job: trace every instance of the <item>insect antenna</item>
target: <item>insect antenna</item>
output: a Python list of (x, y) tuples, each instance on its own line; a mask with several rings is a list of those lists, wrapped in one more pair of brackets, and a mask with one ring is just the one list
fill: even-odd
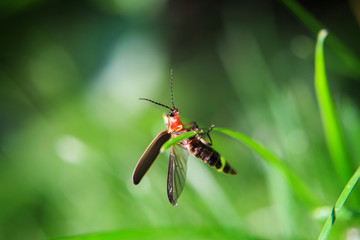
[(175, 108), (173, 100), (173, 93), (172, 89), (173, 75), (173, 71), (171, 68), (171, 83), (170, 81), (171, 93), (170, 91), (171, 95), (171, 101), (173, 108), (174, 110)]
[(153, 103), (161, 106), (169, 109), (172, 110), (171, 108), (165, 105), (152, 100), (144, 98), (138, 98), (141, 100), (145, 100)]

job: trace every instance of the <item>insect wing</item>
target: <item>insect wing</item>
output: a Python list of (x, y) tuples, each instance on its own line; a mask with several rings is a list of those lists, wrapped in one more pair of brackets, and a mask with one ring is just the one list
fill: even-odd
[(168, 175), (167, 184), (167, 190), (168, 198), (171, 204), (175, 206), (177, 205), (177, 200), (179, 197), (185, 185), (186, 176), (187, 168), (187, 156), (185, 156), (184, 151), (179, 145), (175, 145), (171, 147), (171, 148), (169, 160)]
[(140, 158), (134, 170), (132, 178), (133, 178), (133, 182), (136, 186), (139, 183), (159, 154), (161, 148), (164, 143), (170, 139), (171, 135), (167, 130), (164, 130), (159, 133), (149, 145), (143, 154)]

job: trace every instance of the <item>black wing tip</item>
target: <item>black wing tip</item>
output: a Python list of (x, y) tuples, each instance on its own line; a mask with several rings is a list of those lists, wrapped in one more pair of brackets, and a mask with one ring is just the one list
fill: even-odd
[(137, 175), (136, 177), (137, 173), (136, 175), (135, 170), (132, 176), (132, 180), (134, 185), (138, 185), (142, 179), (143, 178), (139, 178)]
[(171, 196), (168, 196), (169, 201), (173, 206), (177, 206), (178, 204), (175, 199)]
[(178, 204), (174, 197), (172, 188), (169, 189), (168, 187), (168, 191), (167, 194), (169, 202), (174, 206), (177, 206)]
[(225, 173), (232, 175), (237, 175), (237, 171), (234, 169), (227, 163), (228, 164), (225, 164), (229, 166), (225, 168), (227, 169), (224, 168), (224, 170), (227, 170), (223, 172), (227, 172)]
[(238, 174), (236, 170), (233, 169), (228, 173), (232, 175), (237, 175)]
[(237, 175), (238, 174), (236, 170), (232, 169), (231, 169), (227, 171), (222, 171), (223, 173), (231, 175)]
[(228, 170), (230, 169), (224, 170), (225, 169), (221, 170), (217, 170), (219, 171), (229, 175), (237, 175), (238, 174), (236, 170), (232, 169)]
[(229, 163), (227, 162), (225, 162), (225, 164), (223, 168), (222, 167), (222, 172), (226, 173), (227, 174), (233, 175), (237, 175), (237, 171), (231, 167)]

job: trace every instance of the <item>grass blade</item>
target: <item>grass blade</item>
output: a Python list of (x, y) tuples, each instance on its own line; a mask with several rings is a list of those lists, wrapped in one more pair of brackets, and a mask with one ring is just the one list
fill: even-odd
[(198, 133), (191, 131), (184, 133), (176, 137), (171, 139), (166, 142), (165, 143), (160, 150), (160, 152), (162, 152), (164, 151), (171, 146), (176, 144), (180, 142), (181, 141), (196, 135)]
[(136, 240), (134, 239), (151, 240), (155, 239), (157, 240), (180, 239), (187, 239), (191, 240), (196, 239), (243, 239), (260, 240), (260, 238), (253, 237), (244, 232), (240, 229), (232, 229), (229, 231), (219, 226), (205, 227), (194, 226), (168, 227), (150, 226), (152, 227), (145, 227), (129, 229), (124, 229), (116, 231), (102, 232), (97, 232), (81, 235), (70, 236), (68, 237), (52, 238), (49, 240), (119, 240), (124, 239), (128, 240), (131, 239)]
[(339, 177), (344, 185), (351, 174), (351, 173), (342, 131), (341, 130), (329, 89), (325, 69), (324, 56), (323, 49), (324, 41), (327, 35), (327, 30), (321, 30), (318, 35), (318, 40), (316, 45), (315, 58), (315, 88), (323, 125), (326, 139), (330, 154), (335, 168)]
[(319, 236), (318, 240), (322, 240), (326, 239), (336, 219), (337, 214), (341, 209), (350, 194), (355, 186), (360, 177), (360, 167), (359, 167), (349, 181), (343, 190), (335, 204), (330, 215), (328, 217)]
[(313, 207), (320, 204), (319, 202), (313, 193), (297, 175), (283, 162), (268, 150), (255, 141), (249, 137), (243, 134), (230, 130), (223, 128), (214, 128), (213, 130), (221, 132), (230, 136), (238, 140), (257, 153), (267, 162), (285, 177), (285, 178), (289, 183), (292, 189), (303, 202), (305, 202), (309, 207)]

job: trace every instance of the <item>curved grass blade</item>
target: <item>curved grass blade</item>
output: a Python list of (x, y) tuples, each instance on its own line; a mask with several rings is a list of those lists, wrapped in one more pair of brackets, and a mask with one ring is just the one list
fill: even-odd
[(325, 70), (324, 56), (323, 49), (324, 41), (327, 35), (327, 31), (323, 29), (319, 32), (316, 46), (315, 57), (315, 88), (323, 125), (326, 139), (330, 154), (335, 168), (339, 177), (343, 184), (345, 184), (349, 178), (351, 174), (349, 162), (343, 136), (333, 102), (330, 93)]
[(268, 150), (255, 141), (249, 137), (243, 134), (230, 130), (223, 128), (214, 128), (213, 130), (221, 132), (235, 138), (257, 153), (267, 162), (278, 171), (282, 174), (289, 183), (292, 189), (297, 195), (300, 199), (310, 207), (313, 207), (319, 205), (319, 202), (314, 194), (296, 174), (283, 162)]
[(165, 143), (160, 150), (160, 152), (162, 152), (169, 148), (169, 147), (178, 143), (181, 141), (194, 136), (198, 133), (191, 131), (189, 131), (169, 140), (166, 142)]
[(341, 209), (351, 192), (355, 186), (360, 177), (360, 167), (359, 167), (350, 179), (340, 195), (333, 208), (331, 213), (328, 217), (319, 236), (318, 240), (322, 240), (326, 239), (336, 219), (337, 214)]

